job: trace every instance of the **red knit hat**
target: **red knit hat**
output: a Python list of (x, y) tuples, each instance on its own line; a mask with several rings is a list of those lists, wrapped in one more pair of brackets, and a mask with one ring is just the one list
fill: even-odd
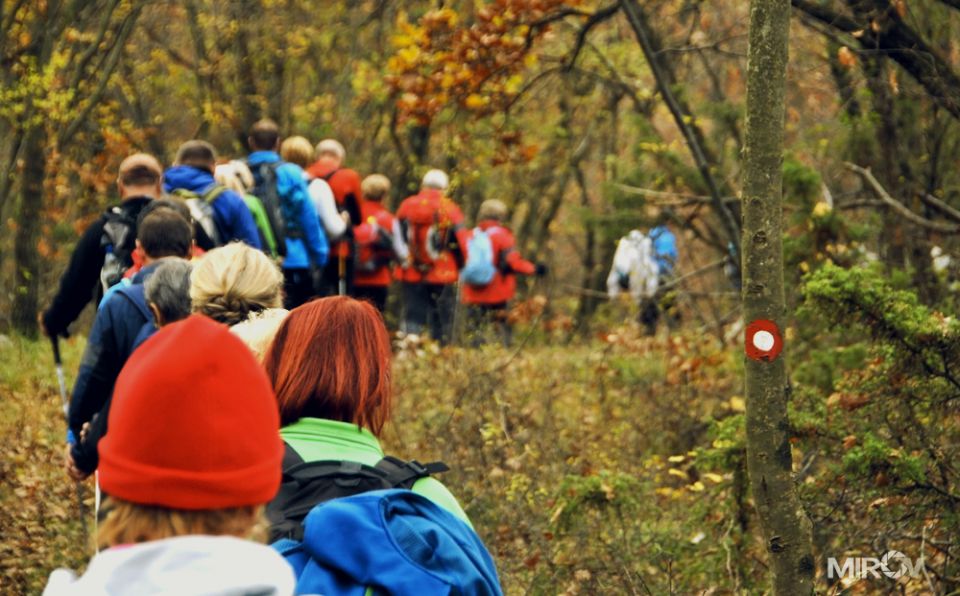
[(246, 346), (224, 326), (196, 314), (183, 321), (163, 327), (131, 356), (118, 377), (108, 418), (108, 432), (99, 445), (99, 481), (105, 493), (130, 502), (190, 510), (215, 509), (264, 504), (273, 498), (280, 484), (283, 448), (279, 433), (278, 404), (265, 373)]

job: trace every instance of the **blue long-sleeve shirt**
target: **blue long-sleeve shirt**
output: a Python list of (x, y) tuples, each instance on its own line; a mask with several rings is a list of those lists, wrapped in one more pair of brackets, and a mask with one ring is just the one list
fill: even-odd
[[(302, 232), (301, 237), (297, 238), (285, 237), (286, 253), (282, 265), (283, 269), (305, 269), (311, 266), (322, 267), (326, 264), (329, 251), (329, 244), (325, 234), (321, 228), (317, 214), (308, 193), (301, 168), (294, 164), (283, 162), (276, 168), (278, 197), (289, 205), (288, 212), (296, 214), (298, 226)], [(273, 151), (255, 151), (248, 156), (248, 164), (256, 177), (258, 173), (258, 168), (261, 164), (281, 162), (279, 155)]]
[[(242, 197), (232, 190), (226, 189), (212, 203), (214, 219), (218, 229), (223, 235), (222, 241), (226, 243), (235, 240), (240, 240), (252, 247), (262, 249), (259, 233), (252, 215)], [(188, 165), (173, 166), (164, 173), (164, 190), (169, 193), (179, 189), (184, 189), (202, 196), (216, 184), (214, 177), (209, 171)]]

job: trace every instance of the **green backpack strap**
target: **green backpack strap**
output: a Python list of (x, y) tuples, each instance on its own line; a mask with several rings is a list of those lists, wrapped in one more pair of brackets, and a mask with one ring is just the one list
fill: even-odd
[(213, 202), (226, 191), (228, 190), (226, 186), (216, 184), (205, 193), (204, 193), (202, 197), (203, 201), (212, 205)]

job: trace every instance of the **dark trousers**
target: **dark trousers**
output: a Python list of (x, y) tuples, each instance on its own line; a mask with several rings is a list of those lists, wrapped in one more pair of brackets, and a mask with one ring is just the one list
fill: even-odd
[(402, 331), (406, 333), (422, 334), (428, 326), (431, 334), (434, 339), (445, 345), (450, 343), (452, 337), (453, 321), (456, 304), (455, 285), (449, 285), (409, 283), (404, 282), (403, 287), (403, 318)]
[[(647, 335), (655, 335), (658, 323), (662, 315), (665, 315), (666, 322), (671, 329), (677, 326), (680, 320), (677, 299), (674, 289), (658, 289), (653, 297), (641, 299), (640, 307), (639, 320), (644, 327)], [(663, 286), (671, 281), (673, 277), (661, 277), (659, 283)]]
[(469, 344), (476, 348), (492, 341), (499, 341), (504, 347), (509, 346), (512, 340), (512, 329), (507, 319), (507, 302), (502, 303), (471, 305), (467, 305), (467, 333)]
[[(318, 295), (323, 297), (339, 295), (340, 277), (341, 279), (340, 271), (341, 267), (340, 258), (332, 253), (321, 274), (319, 287), (317, 289)], [(354, 261), (353, 257), (345, 257), (344, 262), (345, 295), (353, 296)]]
[(373, 304), (381, 313), (385, 313), (388, 293), (388, 286), (354, 286), (352, 295), (357, 299), (367, 301)]
[(313, 281), (310, 269), (284, 269), (284, 308), (291, 310), (312, 299), (314, 295)]

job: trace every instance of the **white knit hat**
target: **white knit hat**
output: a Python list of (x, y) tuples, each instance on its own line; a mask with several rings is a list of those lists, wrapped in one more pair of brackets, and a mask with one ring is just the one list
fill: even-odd
[(427, 188), (441, 190), (446, 190), (448, 186), (449, 182), (447, 174), (441, 170), (437, 169), (432, 169), (425, 174), (422, 180), (422, 187)]

